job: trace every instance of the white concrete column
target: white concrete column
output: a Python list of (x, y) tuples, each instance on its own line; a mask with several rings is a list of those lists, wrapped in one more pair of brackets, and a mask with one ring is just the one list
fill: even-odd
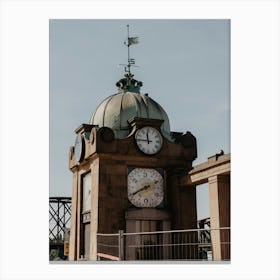
[[(213, 176), (208, 179), (209, 184), (209, 188), (210, 208), (210, 220), (211, 228), (219, 228), (220, 225), (219, 220), (219, 208), (218, 187), (218, 183), (217, 176)], [(219, 231), (213, 231), (212, 229), (211, 233), (212, 251), (213, 260), (221, 260), (221, 259), (220, 236)]]
[(97, 243), (98, 223), (98, 205), (99, 185), (99, 159), (96, 159), (91, 165), (91, 173), (92, 179), (91, 177), (92, 182), (91, 189), (91, 210), (90, 241), (90, 260), (94, 261), (97, 260)]
[(69, 253), (69, 259), (70, 261), (77, 260), (77, 203), (78, 183), (78, 175), (76, 171), (75, 173), (73, 173), (72, 193), (71, 208), (71, 221), (70, 234)]
[[(210, 210), (210, 220), (211, 228), (230, 227), (230, 191), (229, 176), (216, 175), (208, 178), (209, 186)], [(229, 242), (229, 235), (224, 234), (226, 233), (218, 230), (212, 230), (211, 232), (212, 248), (213, 260), (218, 260), (229, 259), (229, 247), (222, 247), (221, 242), (223, 241)], [(225, 240), (225, 235), (226, 237), (227, 240)]]

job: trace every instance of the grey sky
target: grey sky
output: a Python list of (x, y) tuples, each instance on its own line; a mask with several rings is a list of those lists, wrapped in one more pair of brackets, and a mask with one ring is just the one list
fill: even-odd
[[(115, 83), (123, 76), (123, 68), (117, 65), (127, 61), (127, 50), (123, 43), (126, 38), (126, 25), (130, 23), (130, 36), (139, 36), (139, 44), (131, 46), (131, 55), (140, 67), (133, 69), (135, 78), (143, 82), (142, 93), (147, 93), (164, 108), (170, 119), (171, 131), (191, 132), (197, 137), (198, 157), (194, 164), (206, 161), (208, 157), (223, 149), (226, 153), (230, 152), (230, 20), (50, 20), (50, 196), (71, 196), (72, 188), (72, 176), (68, 168), (68, 151), (70, 146), (74, 144), (75, 136), (74, 130), (82, 123), (87, 123), (100, 102), (110, 95), (116, 93)], [(198, 193), (198, 201), (201, 205), (198, 216), (202, 218), (207, 216), (207, 187), (200, 187)]]

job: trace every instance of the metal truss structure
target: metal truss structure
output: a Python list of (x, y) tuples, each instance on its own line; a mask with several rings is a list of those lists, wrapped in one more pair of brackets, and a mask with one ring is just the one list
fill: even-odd
[(50, 197), (49, 200), (49, 239), (51, 243), (62, 243), (65, 241), (66, 229), (70, 229), (71, 211), (71, 197)]
[(201, 231), (200, 234), (200, 239), (207, 242), (211, 242), (211, 239), (210, 230), (206, 230), (209, 229), (210, 229), (210, 217), (208, 218), (202, 219), (198, 221), (197, 220), (198, 229), (205, 229), (205, 231)]

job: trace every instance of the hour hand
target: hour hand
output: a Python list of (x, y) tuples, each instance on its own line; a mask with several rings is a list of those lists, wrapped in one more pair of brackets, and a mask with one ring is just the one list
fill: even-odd
[(143, 141), (148, 142), (148, 140), (144, 139), (137, 138), (136, 141)]
[(139, 189), (133, 193), (131, 194), (133, 195), (138, 194), (136, 193), (143, 191), (141, 190), (145, 190), (151, 187), (149, 186), (151, 185), (147, 185)]

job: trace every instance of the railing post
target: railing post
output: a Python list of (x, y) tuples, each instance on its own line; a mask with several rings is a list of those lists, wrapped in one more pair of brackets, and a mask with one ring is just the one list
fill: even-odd
[(119, 241), (118, 239), (119, 247), (119, 256), (120, 260), (124, 260), (124, 239), (123, 230), (119, 230), (119, 235), (118, 237)]

